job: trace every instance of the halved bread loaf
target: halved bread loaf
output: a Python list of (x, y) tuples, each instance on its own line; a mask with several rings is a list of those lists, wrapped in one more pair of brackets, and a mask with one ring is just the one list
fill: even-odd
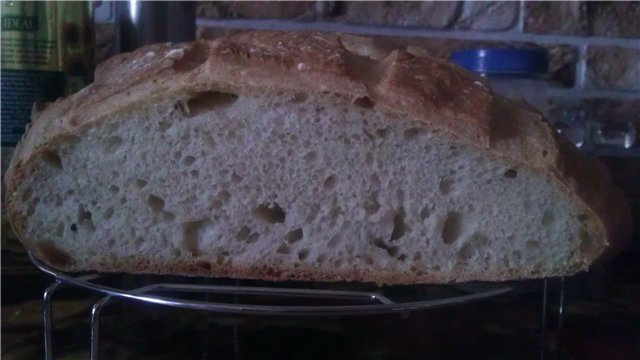
[(250, 32), (210, 42), (154, 45), (115, 57), (98, 67), (95, 83), (74, 95), (52, 104), (36, 106), (32, 126), (20, 143), (7, 176), (7, 206), (13, 226), (26, 247), (47, 264), (67, 271), (86, 270), (163, 273), (268, 279), (349, 280), (389, 283), (417, 283), (528, 278), (571, 274), (588, 267), (602, 252), (625, 239), (631, 221), (624, 199), (601, 166), (563, 143), (537, 112), (494, 94), (482, 79), (439, 59), (419, 57), (404, 51), (386, 53), (371, 46), (369, 40), (351, 36), (310, 33)]

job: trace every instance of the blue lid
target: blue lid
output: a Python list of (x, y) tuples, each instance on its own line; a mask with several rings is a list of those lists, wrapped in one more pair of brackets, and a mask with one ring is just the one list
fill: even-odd
[(449, 57), (452, 62), (469, 70), (475, 72), (490, 75), (511, 75), (527, 77), (528, 76), (534, 76), (546, 73), (548, 68), (548, 61), (546, 51), (534, 49), (491, 48), (479, 49), (456, 51)]

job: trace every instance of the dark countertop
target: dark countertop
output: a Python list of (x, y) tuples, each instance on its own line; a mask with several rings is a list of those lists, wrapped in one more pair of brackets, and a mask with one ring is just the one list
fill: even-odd
[[(101, 321), (101, 354), (104, 359), (431, 359), (539, 359), (542, 294), (541, 281), (536, 281), (530, 291), (500, 296), (490, 300), (466, 305), (400, 314), (340, 317), (285, 317), (239, 316), (196, 312), (128, 301), (120, 301), (105, 308)], [(594, 268), (590, 272), (566, 280), (562, 329), (558, 329), (559, 279), (549, 279), (548, 284), (547, 323), (544, 345), (546, 359), (640, 359), (640, 353), (640, 253), (633, 251), (622, 254), (608, 264)], [(3, 252), (2, 287), (2, 359), (41, 359), (43, 352), (41, 301), (42, 292), (52, 279), (33, 268), (21, 254)], [(89, 335), (89, 310), (97, 295), (88, 292), (68, 289), (56, 294), (54, 305), (55, 328), (54, 339), (56, 359), (88, 359)], [(115, 281), (131, 281), (114, 276)], [(440, 286), (441, 291), (447, 291), (447, 286)]]

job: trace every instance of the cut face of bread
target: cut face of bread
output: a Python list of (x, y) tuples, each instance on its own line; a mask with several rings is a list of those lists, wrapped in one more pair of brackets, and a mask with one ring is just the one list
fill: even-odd
[[(562, 144), (539, 116), (527, 108), (490, 94), (481, 81), (446, 63), (396, 51), (381, 59), (365, 58), (367, 52), (334, 35), (257, 33), (211, 43), (155, 46), (113, 59), (99, 71), (94, 85), (37, 113), (32, 127), (19, 146), (7, 176), (7, 204), (12, 223), (25, 246), (43, 261), (59, 269), (240, 277), (276, 280), (365, 281), (384, 283), (435, 283), (476, 280), (503, 280), (572, 274), (589, 266), (628, 225), (628, 212), (604, 171)], [(367, 74), (352, 72), (363, 65)]]
[(242, 96), (220, 93), (206, 93), (187, 101), (165, 101), (123, 113), (101, 126), (85, 129), (56, 150), (43, 153), (32, 175), (21, 184), (20, 196), (24, 202), (20, 215), (27, 218), (26, 233), (44, 259), (62, 268), (143, 271), (163, 269), (166, 263), (184, 267), (185, 272), (193, 264), (205, 272), (233, 275), (233, 270), (252, 277), (261, 277), (260, 269), (295, 274), (297, 270), (329, 279), (351, 278), (373, 281), (447, 281), (541, 276), (574, 270), (602, 244), (595, 241), (584, 224), (587, 216), (572, 206), (571, 201), (545, 174), (493, 158), (438, 131), (426, 130), (406, 119), (389, 117), (374, 108), (327, 96)]

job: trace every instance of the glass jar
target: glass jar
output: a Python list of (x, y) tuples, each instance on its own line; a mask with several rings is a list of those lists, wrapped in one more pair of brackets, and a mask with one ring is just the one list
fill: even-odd
[(454, 63), (489, 79), (493, 91), (509, 98), (523, 100), (540, 110), (543, 114), (547, 114), (547, 93), (548, 85), (544, 77), (548, 69), (548, 61), (546, 51), (534, 49), (488, 48), (482, 48), (455, 52), (451, 55), (450, 60)]

